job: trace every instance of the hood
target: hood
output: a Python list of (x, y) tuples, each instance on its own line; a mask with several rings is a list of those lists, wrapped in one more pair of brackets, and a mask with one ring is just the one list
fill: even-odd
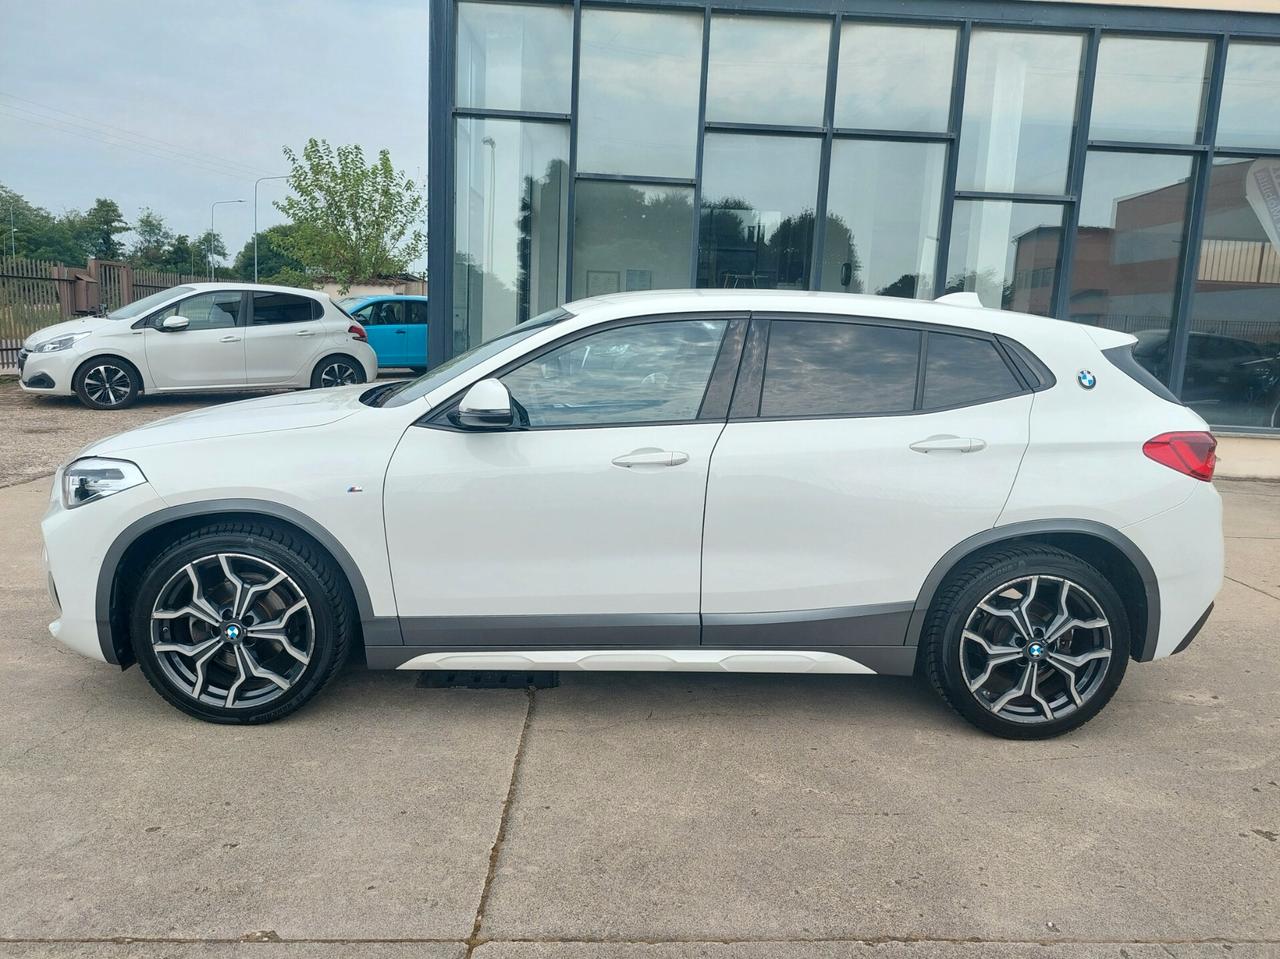
[(91, 332), (109, 324), (122, 321), (113, 321), (101, 316), (91, 316), (74, 319), (43, 328), (30, 335), (23, 343), (23, 348), (29, 350), (49, 340), (69, 334), (83, 332)]
[(103, 439), (83, 449), (78, 455), (120, 455), (129, 451), (176, 443), (192, 443), (216, 438), (319, 427), (343, 419), (364, 408), (358, 398), (369, 389), (368, 383), (354, 386), (286, 393), (218, 405), (161, 419), (138, 428)]

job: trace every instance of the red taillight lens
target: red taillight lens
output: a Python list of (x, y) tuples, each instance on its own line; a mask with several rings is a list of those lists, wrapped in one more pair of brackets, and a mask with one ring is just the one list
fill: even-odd
[(1212, 480), (1216, 463), (1216, 440), (1209, 432), (1171, 432), (1160, 434), (1143, 444), (1143, 453), (1149, 458), (1181, 473), (1206, 482)]
[(367, 342), (367, 335), (365, 330), (360, 324), (354, 323), (348, 328), (348, 333), (356, 340), (362, 342)]

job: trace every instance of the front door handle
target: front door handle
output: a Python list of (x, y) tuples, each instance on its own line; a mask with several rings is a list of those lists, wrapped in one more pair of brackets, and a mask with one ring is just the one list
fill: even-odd
[(300, 336), (314, 336), (314, 331), (310, 330), (298, 330), (295, 335)]
[(640, 448), (629, 453), (618, 456), (611, 461), (613, 465), (624, 468), (660, 468), (681, 465), (688, 462), (689, 457), (686, 452), (663, 450), (655, 448)]
[(973, 437), (963, 437), (947, 434), (938, 434), (910, 444), (910, 448), (915, 451), (928, 454), (938, 452), (965, 453), (976, 452), (986, 448), (985, 440)]
[(228, 335), (220, 338), (219, 342), (226, 343), (233, 343), (241, 341), (241, 336), (232, 335)]

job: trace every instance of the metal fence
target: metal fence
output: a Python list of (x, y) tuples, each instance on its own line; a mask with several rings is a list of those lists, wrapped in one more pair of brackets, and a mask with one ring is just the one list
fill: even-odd
[(121, 262), (90, 259), (83, 268), (66, 266), (52, 262), (19, 257), (0, 257), (0, 371), (16, 368), (18, 350), (26, 337), (45, 326), (78, 316), (106, 313), (155, 292), (197, 279), (184, 274), (138, 269)]

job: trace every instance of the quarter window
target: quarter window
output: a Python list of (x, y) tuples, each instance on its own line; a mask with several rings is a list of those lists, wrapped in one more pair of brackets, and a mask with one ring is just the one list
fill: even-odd
[(940, 333), (930, 333), (927, 340), (924, 391), (924, 409), (935, 409), (976, 403), (1020, 392), (1022, 388), (991, 341), (968, 336)]
[(696, 420), (728, 321), (687, 320), (649, 323), (610, 329), (592, 334), (545, 353), (501, 378), (515, 402), (524, 408), (531, 428), (619, 425)]
[(302, 322), (318, 318), (321, 312), (318, 302), (310, 298), (291, 294), (275, 293), (253, 293), (253, 325), (260, 325)]
[(913, 410), (920, 351), (920, 333), (912, 330), (863, 324), (821, 321), (774, 321), (771, 325), (763, 382), (760, 415), (766, 417), (849, 416), (903, 412)]
[(231, 328), (236, 326), (241, 300), (241, 292), (232, 290), (206, 293), (188, 298), (156, 315), (153, 321), (157, 328), (167, 318), (176, 315), (184, 317), (190, 322), (186, 329), (190, 331)]

